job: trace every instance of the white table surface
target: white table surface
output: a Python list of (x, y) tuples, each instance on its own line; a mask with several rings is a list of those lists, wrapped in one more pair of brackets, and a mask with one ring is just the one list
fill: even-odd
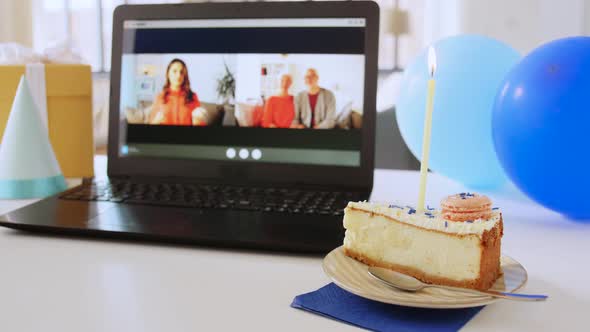
[[(177, 246), (37, 235), (0, 228), (0, 331), (203, 331), (226, 330), (280, 331), (359, 330), (354, 327), (291, 308), (290, 304), (294, 296), (318, 289), (330, 281), (321, 270), (322, 257)], [(529, 271), (529, 279), (525, 292), (550, 294), (550, 299), (544, 303), (497, 302), (486, 307), (464, 327), (464, 331), (588, 331), (587, 319), (590, 312), (590, 225), (571, 222), (532, 203), (519, 194), (506, 192), (489, 194), (504, 211), (505, 227), (503, 251), (520, 261)], [(376, 170), (373, 200), (399, 200), (410, 204), (417, 198), (418, 172)], [(432, 174), (429, 178), (428, 201), (434, 206), (445, 194), (465, 191), (462, 187), (440, 176)], [(27, 204), (32, 201), (0, 201), (0, 214)], [(96, 157), (97, 174), (105, 173), (105, 157)]]

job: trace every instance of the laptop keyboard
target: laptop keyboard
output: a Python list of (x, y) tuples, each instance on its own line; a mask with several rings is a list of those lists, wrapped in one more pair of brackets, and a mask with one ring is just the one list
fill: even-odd
[(360, 193), (348, 192), (316, 191), (279, 188), (264, 188), (171, 183), (135, 183), (124, 180), (115, 180), (111, 179), (107, 181), (95, 181), (85, 183), (75, 191), (70, 191), (60, 196), (61, 199), (70, 200), (95, 201), (107, 201), (116, 203), (196, 208), (240, 210), (287, 213), (298, 214), (343, 216), (343, 210), (349, 201), (358, 201), (361, 197)]

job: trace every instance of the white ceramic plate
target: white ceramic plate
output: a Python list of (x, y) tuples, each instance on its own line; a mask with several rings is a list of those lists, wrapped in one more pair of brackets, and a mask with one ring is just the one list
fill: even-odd
[[(430, 287), (417, 292), (408, 292), (396, 289), (386, 285), (368, 274), (368, 266), (345, 255), (342, 246), (330, 252), (324, 259), (323, 268), (326, 274), (340, 287), (352, 293), (362, 297), (381, 302), (412, 307), (433, 308), (445, 309), (450, 308), (461, 308), (481, 306), (497, 301), (499, 299), (488, 296), (481, 296), (452, 290)], [(503, 254), (501, 258), (501, 267), (504, 275), (499, 278), (491, 289), (503, 292), (516, 292), (526, 284), (527, 278), (527, 273), (523, 266), (515, 260)]]

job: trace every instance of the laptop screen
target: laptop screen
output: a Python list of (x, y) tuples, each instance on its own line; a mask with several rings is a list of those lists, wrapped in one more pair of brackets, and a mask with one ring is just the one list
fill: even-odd
[(121, 158), (141, 157), (204, 160), (220, 160), (232, 162), (299, 164), (356, 167), (361, 166), (361, 150), (365, 77), (365, 18), (273, 18), (264, 19), (128, 20), (124, 22), (120, 92), (120, 112), (121, 120), (119, 154)]

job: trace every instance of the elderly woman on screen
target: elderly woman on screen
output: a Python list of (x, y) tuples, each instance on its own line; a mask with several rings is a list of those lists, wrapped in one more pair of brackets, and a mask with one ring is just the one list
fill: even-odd
[(295, 115), (294, 104), (294, 98), (288, 91), (292, 84), (292, 77), (288, 74), (281, 75), (280, 92), (276, 95), (269, 97), (265, 104), (262, 121), (262, 126), (266, 128), (289, 128), (293, 121)]

